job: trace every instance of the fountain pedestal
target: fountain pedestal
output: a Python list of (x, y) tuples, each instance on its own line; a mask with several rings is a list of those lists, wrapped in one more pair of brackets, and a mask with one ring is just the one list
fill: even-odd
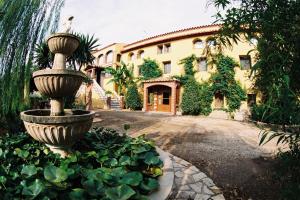
[(71, 146), (87, 132), (91, 127), (94, 116), (94, 112), (81, 110), (64, 110), (64, 102), (63, 98), (67, 96), (74, 96), (78, 90), (83, 81), (85, 76), (82, 72), (66, 69), (66, 57), (72, 55), (79, 45), (79, 39), (74, 35), (66, 33), (59, 33), (50, 36), (47, 42), (51, 52), (55, 53), (54, 64), (53, 69), (40, 70), (33, 73), (34, 82), (37, 88), (42, 94), (51, 98), (51, 110), (32, 110), (21, 112), (21, 118), (24, 122), (27, 131), (35, 140), (46, 143), (54, 153), (58, 153), (63, 157), (68, 156)]

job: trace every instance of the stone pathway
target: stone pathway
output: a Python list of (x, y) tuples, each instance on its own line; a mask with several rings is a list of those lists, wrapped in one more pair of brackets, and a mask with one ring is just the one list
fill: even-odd
[(172, 191), (168, 199), (169, 200), (223, 200), (225, 199), (223, 195), (221, 190), (213, 183), (213, 181), (209, 178), (197, 168), (190, 163), (173, 155), (169, 154), (170, 157), (173, 163), (174, 171), (175, 173), (173, 186)]

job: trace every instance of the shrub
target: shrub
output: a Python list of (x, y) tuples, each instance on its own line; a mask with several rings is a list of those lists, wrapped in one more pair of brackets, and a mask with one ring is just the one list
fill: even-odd
[(135, 84), (131, 84), (128, 89), (125, 97), (125, 101), (126, 107), (131, 109), (132, 110), (138, 110), (142, 108), (142, 103), (141, 98), (138, 92), (137, 85)]
[(182, 96), (182, 100), (181, 104), (182, 114), (187, 115), (196, 115), (200, 114), (201, 110), (199, 99), (200, 95), (199, 86), (195, 79), (193, 78), (189, 78), (184, 86), (184, 91)]
[(144, 195), (148, 194), (159, 187), (156, 177), (162, 174), (161, 168), (163, 164), (155, 150), (154, 144), (150, 141), (146, 141), (143, 137), (131, 138), (125, 135), (119, 135), (116, 131), (108, 129), (99, 128), (90, 131), (73, 147), (74, 153), (69, 157), (64, 159), (53, 153), (44, 145), (34, 140), (24, 132), (17, 135), (8, 135), (0, 139), (0, 195), (1, 199), (105, 199), (109, 200), (130, 199), (145, 199)]
[(141, 75), (143, 80), (148, 80), (154, 78), (160, 77), (162, 74), (162, 72), (160, 68), (159, 67), (158, 63), (154, 60), (148, 59), (144, 59), (144, 63), (138, 67), (140, 67), (140, 69)]

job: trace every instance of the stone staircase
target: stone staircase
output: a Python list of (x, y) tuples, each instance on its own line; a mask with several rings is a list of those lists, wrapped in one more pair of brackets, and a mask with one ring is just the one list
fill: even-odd
[(111, 101), (111, 109), (114, 110), (121, 110), (120, 104), (118, 99), (116, 98), (112, 98)]

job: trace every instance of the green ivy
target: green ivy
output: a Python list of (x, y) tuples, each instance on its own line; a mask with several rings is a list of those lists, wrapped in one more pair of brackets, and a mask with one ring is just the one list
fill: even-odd
[(149, 58), (148, 59), (144, 59), (144, 60), (143, 64), (138, 67), (140, 67), (141, 77), (142, 75), (142, 80), (147, 80), (159, 77), (162, 75), (162, 71), (159, 67), (158, 63), (156, 61)]
[(197, 59), (197, 58), (193, 53), (192, 55), (185, 58), (181, 59), (179, 64), (184, 66), (184, 75), (179, 76), (175, 76), (173, 77), (177, 79), (182, 83), (180, 84), (185, 85), (187, 82), (189, 78), (194, 77), (194, 76), (196, 72), (194, 69), (194, 64)]
[(44, 145), (35, 141), (25, 133), (21, 133), (17, 135), (8, 135), (0, 138), (0, 197), (4, 199), (104, 199), (108, 200), (147, 199), (146, 196), (154, 190), (158, 189), (159, 185), (157, 179), (162, 173), (162, 162), (159, 158), (152, 141), (147, 141), (143, 137), (131, 138), (125, 135), (120, 135), (116, 131), (108, 129), (99, 128), (92, 130), (85, 135), (84, 139), (80, 140), (73, 148), (74, 152), (70, 157), (63, 159), (56, 154), (54, 154)]
[(196, 80), (192, 77), (190, 77), (186, 82), (184, 86), (184, 91), (182, 96), (182, 100), (181, 104), (182, 114), (187, 115), (199, 115), (201, 111), (200, 102), (200, 93), (199, 86)]
[(245, 101), (247, 97), (245, 92), (235, 79), (235, 74), (234, 67), (239, 65), (230, 57), (222, 55), (218, 55), (216, 61), (217, 72), (216, 72), (210, 77), (211, 89), (214, 94), (216, 93), (220, 93), (226, 97), (229, 112), (233, 112), (238, 109), (239, 109), (241, 105), (241, 101)]

